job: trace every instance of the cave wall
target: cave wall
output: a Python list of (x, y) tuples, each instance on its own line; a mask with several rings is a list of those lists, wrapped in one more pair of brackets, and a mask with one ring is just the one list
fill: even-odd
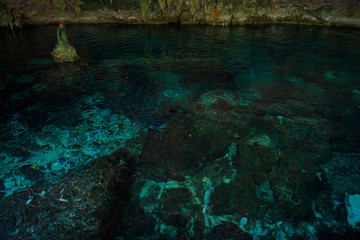
[(140, 23), (191, 23), (231, 25), (257, 23), (293, 23), (308, 24), (360, 26), (360, 0), (354, 0), (81, 0), (4, 0), (0, 6), (0, 25), (9, 27), (20, 26), (24, 24), (42, 24), (63, 22), (68, 23), (92, 23), (115, 22)]

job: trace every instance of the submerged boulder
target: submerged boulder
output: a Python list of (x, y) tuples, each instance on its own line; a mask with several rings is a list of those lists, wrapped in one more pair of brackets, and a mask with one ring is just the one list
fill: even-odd
[(58, 28), (57, 29), (57, 36), (58, 42), (55, 47), (51, 54), (54, 58), (55, 62), (72, 62), (76, 61), (80, 59), (77, 53), (75, 48), (68, 42), (68, 38), (67, 38), (65, 26), (64, 24), (60, 24)]
[(348, 214), (347, 216), (347, 220), (349, 224), (352, 228), (355, 228), (360, 221), (360, 194), (351, 195), (346, 193), (345, 196), (345, 203)]

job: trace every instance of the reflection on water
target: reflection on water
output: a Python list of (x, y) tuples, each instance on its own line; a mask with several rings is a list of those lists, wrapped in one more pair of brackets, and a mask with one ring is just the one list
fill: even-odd
[[(47, 209), (32, 204), (37, 195), (41, 206), (52, 206), (51, 217), (43, 217), (42, 228), (33, 230), (32, 238), (51, 238), (61, 232), (64, 239), (72, 239), (65, 232), (89, 227), (89, 237), (100, 232), (101, 238), (132, 239), (136, 237), (147, 239), (165, 238), (228, 239), (327, 239), (341, 236), (356, 237), (360, 220), (359, 150), (360, 122), (360, 73), (359, 68), (360, 42), (358, 29), (351, 29), (285, 26), (240, 27), (236, 28), (183, 26), (179, 27), (160, 26), (86, 25), (67, 26), (69, 39), (81, 58), (79, 62), (68, 64), (55, 64), (49, 55), (56, 42), (56, 26), (27, 27), (15, 33), (1, 29), (0, 86), (0, 178), (4, 217), (13, 210), (9, 204), (17, 198), (21, 207), (39, 209), (34, 214), (50, 214)], [(34, 222), (18, 213), (21, 224), (5, 224), (2, 234), (19, 240), (30, 236), (26, 229), (34, 228)], [(108, 181), (94, 192), (91, 188), (83, 188), (95, 183), (96, 176), (109, 175)], [(115, 166), (101, 163), (109, 154)], [(75, 213), (71, 218), (75, 224), (67, 227), (64, 219)], [(53, 221), (62, 222), (55, 232), (51, 230)], [(90, 214), (90, 205), (99, 212), (95, 217)], [(90, 216), (93, 222), (79, 221)], [(103, 167), (83, 171), (99, 164)], [(72, 194), (64, 195), (70, 186)], [(83, 191), (73, 190), (79, 185)], [(45, 203), (42, 193), (48, 196)]]

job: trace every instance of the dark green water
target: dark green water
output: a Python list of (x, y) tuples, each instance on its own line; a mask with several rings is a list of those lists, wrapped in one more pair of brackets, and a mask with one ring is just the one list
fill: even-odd
[[(77, 25), (67, 27), (69, 41), (76, 48), (81, 60), (75, 63), (55, 64), (50, 54), (56, 43), (56, 26), (25, 27), (15, 32), (0, 29), (0, 190), (4, 199), (10, 199), (15, 195), (28, 189), (45, 188), (57, 184), (68, 174), (100, 157), (108, 155), (122, 147), (135, 156), (134, 172), (135, 180), (131, 187), (131, 199), (126, 214), (119, 216), (127, 227), (113, 234), (124, 239), (181, 239), (247, 239), (250, 235), (256, 239), (327, 239), (347, 236), (355, 239), (360, 219), (360, 175), (360, 30), (354, 29), (295, 26), (255, 26), (231, 28), (224, 27), (178, 26)], [(132, 222), (142, 221), (142, 229), (134, 228)], [(129, 213), (135, 204), (141, 212)], [(19, 237), (9, 230), (9, 236)]]

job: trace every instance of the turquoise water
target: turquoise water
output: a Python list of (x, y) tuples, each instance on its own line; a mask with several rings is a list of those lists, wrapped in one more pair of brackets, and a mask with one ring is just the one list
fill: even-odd
[[(56, 43), (56, 25), (27, 27), (14, 32), (1, 29), (0, 42), (0, 193), (4, 202), (30, 189), (46, 189), (61, 182), (65, 177), (74, 172), (81, 173), (82, 167), (121, 148), (136, 158), (133, 168), (135, 179), (130, 188), (131, 198), (123, 215), (115, 217), (125, 224), (114, 235), (122, 239), (180, 239), (180, 237), (198, 239), (338, 239), (345, 236), (356, 239), (360, 217), (360, 144), (360, 30), (354, 29), (272, 25), (239, 27), (91, 25), (67, 26), (69, 41), (76, 48), (81, 60), (75, 63), (55, 64), (50, 54)], [(135, 227), (134, 222), (142, 222), (141, 228)], [(134, 205), (140, 210), (132, 212)]]

